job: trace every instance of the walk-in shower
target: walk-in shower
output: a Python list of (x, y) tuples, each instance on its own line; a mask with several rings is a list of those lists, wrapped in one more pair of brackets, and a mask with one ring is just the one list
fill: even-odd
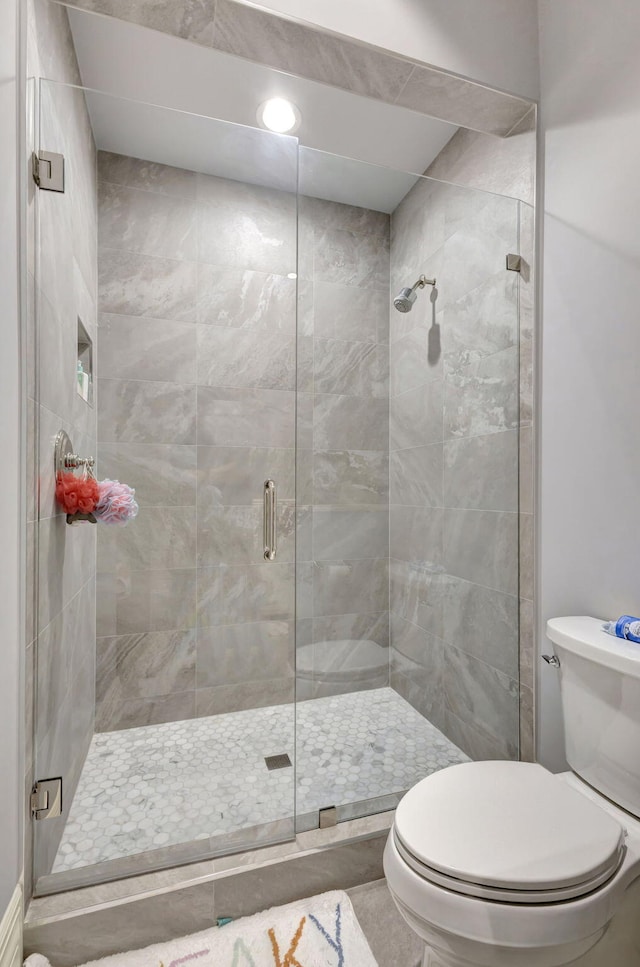
[[(295, 138), (98, 91), (89, 52), (104, 41), (105, 19), (75, 10), (71, 19), (87, 88), (41, 80), (37, 149), (65, 156), (65, 192), (37, 192), (38, 245), (35, 260), (37, 368), (32, 400), (37, 496), (37, 645), (34, 779), (62, 778), (62, 814), (33, 824), (36, 892), (51, 892), (291, 839), (296, 833), (393, 809), (408, 787), (434, 770), (471, 758), (517, 758), (519, 751), (519, 274), (505, 270), (505, 254), (518, 254), (523, 204), (510, 196), (449, 183), (447, 145), (458, 129), (426, 118), (420, 130), (435, 132), (416, 174), (306, 146)], [(76, 453), (95, 456), (96, 475), (134, 487), (140, 513), (124, 527), (84, 519), (71, 528), (55, 501), (54, 444), (60, 429), (68, 433)], [(128, 30), (135, 45), (143, 28), (120, 24), (114, 43)]]

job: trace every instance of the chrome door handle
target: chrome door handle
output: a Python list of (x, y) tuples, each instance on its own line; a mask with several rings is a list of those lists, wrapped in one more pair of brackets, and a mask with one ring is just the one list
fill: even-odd
[(276, 494), (276, 486), (273, 480), (269, 479), (264, 482), (264, 557), (266, 561), (271, 561), (275, 560), (277, 551), (277, 536), (276, 513), (277, 509)]

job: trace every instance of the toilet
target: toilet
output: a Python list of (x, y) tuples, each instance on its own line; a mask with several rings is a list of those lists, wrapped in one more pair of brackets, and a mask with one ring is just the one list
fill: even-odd
[(560, 967), (585, 954), (600, 940), (621, 904), (627, 888), (640, 876), (640, 646), (604, 633), (601, 620), (588, 617), (567, 617), (549, 620), (546, 634), (553, 643), (560, 684), (568, 763), (573, 771), (556, 775), (535, 763), (491, 761), (463, 763), (434, 773), (414, 786), (399, 803), (385, 849), (384, 868), (389, 889), (402, 916), (426, 945), (424, 967)]

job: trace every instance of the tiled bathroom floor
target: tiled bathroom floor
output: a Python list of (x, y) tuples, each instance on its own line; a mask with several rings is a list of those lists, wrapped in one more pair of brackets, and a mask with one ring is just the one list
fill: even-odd
[(285, 753), (293, 760), (297, 741), (297, 812), (300, 816), (330, 805), (342, 805), (402, 792), (423, 777), (443, 767), (468, 760), (464, 754), (391, 688), (384, 688), (300, 702), (295, 711), (293, 705), (283, 705), (95, 735), (92, 742), (52, 872), (68, 870), (179, 843), (189, 842), (293, 817), (294, 809), (294, 768), (267, 770), (264, 757)]

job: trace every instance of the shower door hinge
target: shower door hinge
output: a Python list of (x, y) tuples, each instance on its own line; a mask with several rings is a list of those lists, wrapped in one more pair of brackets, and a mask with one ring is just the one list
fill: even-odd
[(319, 811), (319, 828), (322, 829), (329, 828), (337, 825), (337, 810), (336, 806), (331, 806), (329, 807), (321, 808)]
[(62, 778), (36, 781), (32, 790), (30, 800), (32, 818), (40, 820), (58, 817), (62, 814)]
[(34, 151), (32, 158), (32, 164), (33, 178), (39, 188), (59, 192), (64, 192), (64, 157), (62, 154), (44, 151), (40, 151), (37, 155)]
[(520, 273), (522, 269), (522, 256), (515, 254), (507, 254), (506, 259), (506, 269), (510, 271), (514, 271)]

